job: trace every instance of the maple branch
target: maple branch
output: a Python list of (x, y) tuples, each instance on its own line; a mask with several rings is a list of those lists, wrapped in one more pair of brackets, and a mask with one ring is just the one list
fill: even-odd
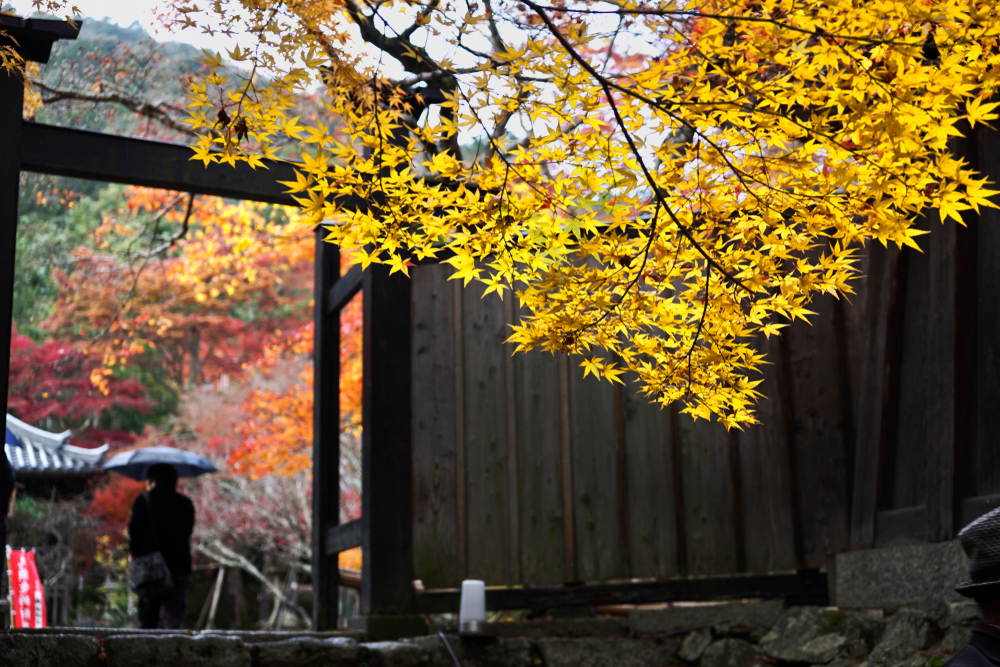
[[(413, 45), (408, 38), (401, 35), (394, 37), (387, 37), (385, 33), (375, 27), (372, 17), (364, 14), (354, 0), (347, 0), (345, 5), (348, 15), (359, 29), (362, 39), (398, 60), (404, 67), (408, 71), (415, 74), (442, 71), (422, 47)], [(373, 16), (378, 16), (376, 11)]]
[(421, 11), (411, 25), (398, 34), (399, 39), (404, 40), (408, 43), (411, 36), (415, 31), (427, 23), (432, 12), (439, 6), (440, 0), (431, 0)]
[(499, 53), (505, 54), (509, 51), (500, 34), (496, 23), (491, 0), (484, 0), (485, 7), (491, 42), (495, 51)]
[(621, 89), (628, 94), (633, 94), (603, 77), (590, 63), (577, 52), (542, 8), (530, 0), (523, 0), (524, 4), (532, 8), (540, 17), (557, 40), (569, 54), (576, 61), (596, 80), (603, 90), (619, 126), (627, 142), (656, 198), (683, 236), (689, 240), (710, 266), (731, 282), (738, 285), (752, 295), (752, 290), (736, 277), (732, 275), (713, 258), (696, 239), (688, 227), (683, 224), (665, 200), (661, 189), (653, 178), (632, 137), (626, 126), (611, 92), (611, 88)]
[(821, 28), (811, 30), (791, 25), (779, 19), (769, 17), (717, 14), (687, 10), (639, 9), (620, 8), (613, 10), (599, 10), (561, 7), (527, 3), (534, 11), (547, 10), (556, 13), (571, 13), (599, 15), (667, 16), (681, 18), (701, 18), (722, 21), (735, 21), (771, 24), (790, 31), (816, 37), (824, 37), (875, 45), (905, 46), (909, 47), (922, 46), (922, 42), (904, 42), (852, 35), (829, 33)]
[(189, 229), (189, 222), (193, 207), (195, 197), (194, 193), (190, 192), (185, 216), (182, 223), (182, 227), (181, 231), (165, 240), (164, 243), (157, 247), (140, 253), (136, 253), (136, 256), (146, 258), (162, 253), (179, 241), (186, 237)]
[(49, 105), (68, 100), (74, 100), (95, 103), (107, 103), (116, 104), (159, 123), (177, 132), (190, 136), (201, 136), (188, 125), (178, 121), (170, 115), (164, 107), (170, 108), (164, 103), (153, 104), (143, 100), (134, 99), (117, 92), (103, 93), (88, 93), (83, 91), (53, 87), (38, 79), (30, 82), (51, 95), (42, 99), (43, 104)]

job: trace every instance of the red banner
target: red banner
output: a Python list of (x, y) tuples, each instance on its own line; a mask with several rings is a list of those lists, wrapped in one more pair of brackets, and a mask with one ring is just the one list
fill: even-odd
[(17, 550), (7, 547), (7, 558), (10, 589), (11, 626), (17, 628), (46, 628), (46, 613), (43, 587), (36, 568), (34, 550)]

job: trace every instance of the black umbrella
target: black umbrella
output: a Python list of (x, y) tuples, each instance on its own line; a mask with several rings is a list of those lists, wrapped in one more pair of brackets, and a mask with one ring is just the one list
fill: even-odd
[(202, 474), (218, 472), (213, 464), (203, 456), (166, 446), (154, 446), (121, 453), (116, 455), (103, 466), (104, 470), (119, 473), (133, 479), (142, 481), (146, 479), (146, 474), (150, 466), (160, 463), (166, 463), (172, 465), (177, 471), (179, 477), (194, 477)]

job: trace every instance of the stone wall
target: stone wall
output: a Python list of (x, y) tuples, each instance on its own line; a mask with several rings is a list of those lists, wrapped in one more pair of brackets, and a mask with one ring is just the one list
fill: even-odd
[(899, 607), (849, 610), (815, 607), (784, 608), (780, 602), (758, 602), (676, 607), (658, 611), (636, 610), (627, 617), (492, 624), (489, 636), (432, 635), (394, 642), (368, 641), (360, 634), (215, 632), (193, 634), (103, 630), (75, 631), (68, 635), (57, 629), (0, 633), (0, 665), (35, 667), (417, 667), (469, 667), (750, 667), (764, 663), (787, 667), (938, 667), (968, 639), (972, 622), (978, 618), (978, 609), (973, 603), (930, 599)]

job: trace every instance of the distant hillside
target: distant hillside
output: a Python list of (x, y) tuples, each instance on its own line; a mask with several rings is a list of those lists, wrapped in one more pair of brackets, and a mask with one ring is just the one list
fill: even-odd
[[(182, 118), (184, 80), (203, 66), (196, 59), (200, 52), (191, 45), (175, 42), (160, 42), (154, 39), (138, 24), (126, 27), (104, 20), (84, 19), (78, 40), (56, 42), (50, 62), (42, 67), (40, 74), (42, 82), (53, 89), (64, 91), (79, 91), (90, 94), (115, 93), (130, 99), (155, 105), (166, 104), (173, 108), (175, 118)], [(182, 140), (184, 135), (161, 127), (118, 105), (67, 99), (48, 104), (36, 111), (35, 118), (42, 122), (116, 133)], [(53, 99), (53, 93), (42, 90), (43, 99)]]

